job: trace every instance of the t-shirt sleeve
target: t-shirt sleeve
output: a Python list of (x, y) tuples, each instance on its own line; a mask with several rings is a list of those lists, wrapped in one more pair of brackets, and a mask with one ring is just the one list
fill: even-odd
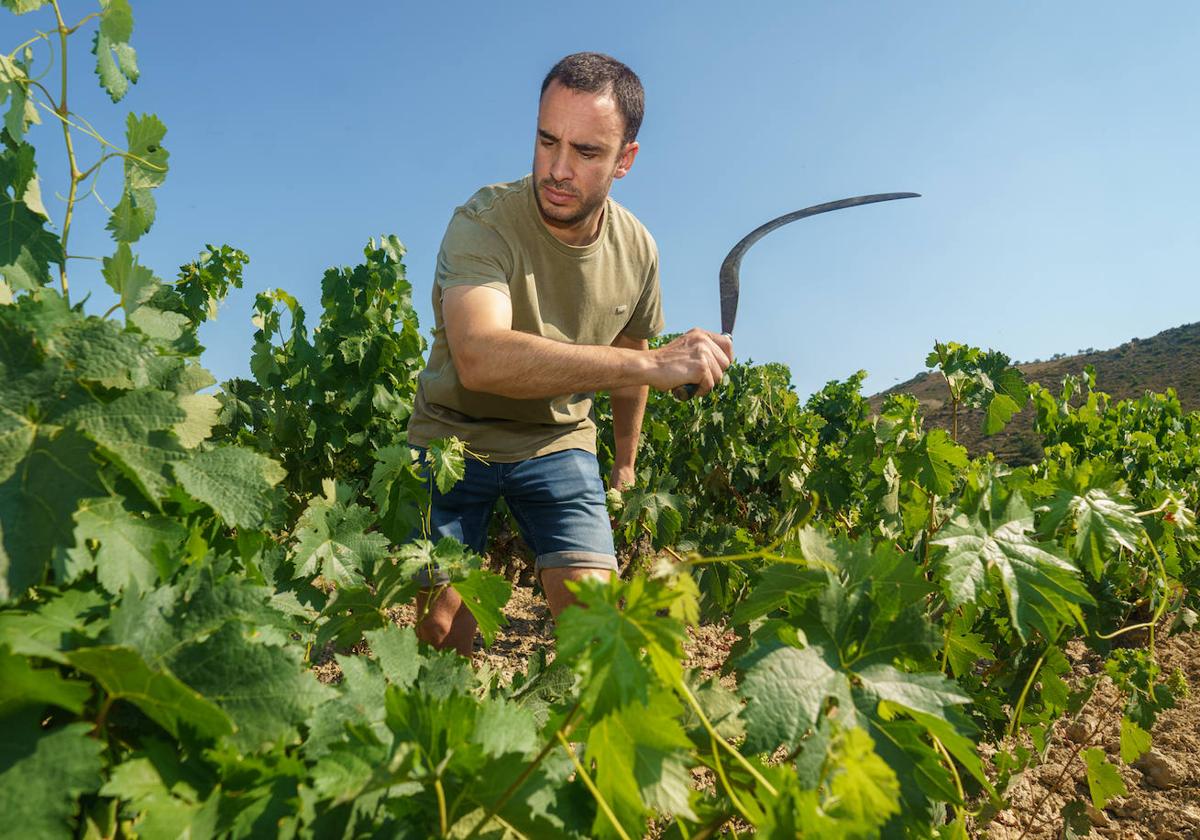
[(512, 258), (511, 251), (502, 237), (492, 228), (460, 209), (453, 215), (440, 246), (435, 273), (435, 283), (441, 290), (466, 285), (492, 287), (509, 294), (508, 280)]
[(659, 277), (659, 261), (657, 249), (655, 247), (640, 297), (622, 333), (630, 338), (641, 339), (649, 339), (659, 334), (665, 325), (663, 313)]

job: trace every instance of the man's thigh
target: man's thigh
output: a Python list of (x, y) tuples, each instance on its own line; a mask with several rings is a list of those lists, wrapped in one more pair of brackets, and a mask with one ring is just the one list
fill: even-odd
[(606, 505), (605, 490), (595, 455), (584, 450), (570, 449), (521, 462), (508, 471), (502, 485), (502, 493), (523, 535), (536, 555), (536, 569), (540, 577), (547, 569), (586, 569), (616, 572), (617, 568), (612, 530)]

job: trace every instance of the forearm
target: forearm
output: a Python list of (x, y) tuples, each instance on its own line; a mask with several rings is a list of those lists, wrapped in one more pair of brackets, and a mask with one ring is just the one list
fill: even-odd
[(614, 472), (626, 471), (631, 477), (635, 469), (640, 433), (649, 391), (647, 386), (632, 386), (626, 388), (614, 389), (610, 396), (613, 420), (614, 444)]
[(470, 389), (513, 398), (541, 398), (596, 391), (615, 391), (632, 387), (643, 392), (642, 405), (653, 362), (647, 353), (621, 347), (571, 344), (513, 330), (506, 330), (474, 335), (463, 343), (464, 351), (453, 359), (462, 384)]

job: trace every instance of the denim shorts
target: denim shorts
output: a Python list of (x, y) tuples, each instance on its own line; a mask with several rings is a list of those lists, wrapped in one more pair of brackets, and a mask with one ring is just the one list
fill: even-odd
[[(596, 456), (582, 449), (569, 449), (513, 463), (489, 463), (467, 457), (464, 477), (443, 495), (431, 480), (430, 538), (434, 543), (446, 536), (453, 537), (480, 554), (485, 551), (489, 527), (496, 501), (503, 497), (523, 537), (536, 556), (536, 573), (549, 568), (566, 568), (618, 570), (605, 490)], [(429, 575), (423, 571), (417, 578), (424, 584), (429, 584)], [(434, 574), (435, 583), (445, 582), (445, 576)]]

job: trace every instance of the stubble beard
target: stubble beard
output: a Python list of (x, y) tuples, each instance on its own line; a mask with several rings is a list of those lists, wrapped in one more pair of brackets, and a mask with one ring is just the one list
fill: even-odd
[[(569, 229), (577, 226), (603, 206), (607, 199), (607, 189), (597, 196), (583, 201), (578, 211), (566, 217), (561, 215), (562, 209), (553, 207), (548, 208), (543, 202), (541, 187), (546, 186), (559, 192), (563, 192), (582, 199), (578, 191), (570, 187), (564, 188), (548, 177), (539, 182), (534, 192), (537, 205), (544, 222), (551, 227)], [(555, 215), (547, 210), (560, 210), (560, 215)]]

